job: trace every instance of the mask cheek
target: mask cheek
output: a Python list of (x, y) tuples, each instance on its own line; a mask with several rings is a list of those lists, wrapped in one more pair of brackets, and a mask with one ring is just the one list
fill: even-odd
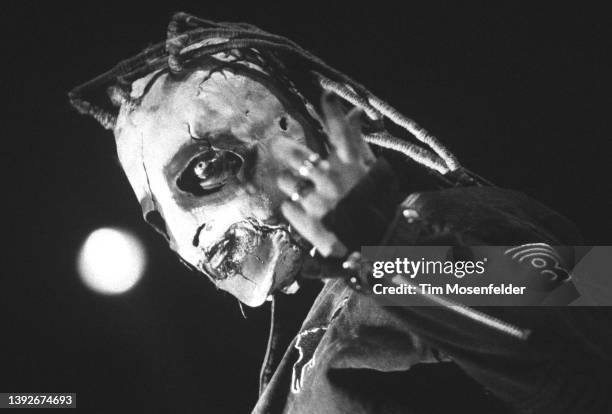
[(143, 209), (143, 218), (148, 225), (159, 234), (163, 236), (169, 243), (170, 237), (168, 231), (165, 220), (160, 212), (156, 209)]
[(290, 170), (288, 166), (282, 157), (272, 147), (279, 140), (269, 140), (257, 144), (257, 148), (258, 154), (252, 172), (249, 183), (254, 193), (260, 198), (264, 198), (273, 210), (275, 206), (283, 198), (283, 194), (280, 190), (277, 183), (278, 177)]
[(145, 221), (165, 237), (171, 249), (177, 253), (185, 260), (192, 264), (195, 257), (196, 248), (193, 245), (192, 240), (198, 227), (197, 217), (195, 217), (187, 211), (182, 211), (178, 206), (170, 204), (164, 197), (159, 197), (156, 201), (157, 210), (152, 210), (145, 214)]

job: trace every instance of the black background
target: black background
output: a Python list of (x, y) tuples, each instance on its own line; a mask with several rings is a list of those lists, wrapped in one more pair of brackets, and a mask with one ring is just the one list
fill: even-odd
[[(310, 3), (266, 5), (262, 3), (202, 2), (140, 5), (93, 3), (47, 5), (21, 2), (8, 11), (3, 5), (2, 87), (5, 107), (2, 134), (4, 263), (0, 278), (0, 392), (77, 392), (80, 410), (91, 412), (171, 412), (246, 413), (256, 400), (257, 377), (267, 334), (267, 308), (248, 309), (244, 320), (235, 299), (215, 291), (206, 279), (187, 272), (166, 248), (162, 240), (141, 222), (139, 207), (116, 160), (113, 137), (94, 122), (71, 111), (65, 96), (69, 89), (165, 37), (166, 25), (173, 11), (184, 10), (208, 19), (246, 21), (290, 38), (354, 78), (432, 131), (470, 168), (501, 186), (521, 189), (576, 221), (589, 244), (609, 244), (611, 227), (610, 164), (610, 35), (605, 11), (538, 6), (528, 3), (510, 6), (427, 4), (407, 3), (402, 9), (386, 7), (380, 2), (332, 7)], [(80, 283), (75, 270), (76, 253), (87, 234), (100, 226), (122, 226), (143, 237), (151, 258), (143, 281), (126, 295), (109, 298), (93, 294)]]

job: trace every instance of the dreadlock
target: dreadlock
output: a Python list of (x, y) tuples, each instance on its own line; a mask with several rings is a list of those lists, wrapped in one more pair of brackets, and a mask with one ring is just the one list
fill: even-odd
[[(213, 22), (180, 11), (172, 17), (168, 26), (166, 41), (152, 46), (135, 56), (119, 63), (115, 67), (69, 92), (70, 103), (81, 113), (94, 117), (105, 129), (113, 129), (115, 125), (117, 108), (126, 105), (132, 109), (139, 101), (131, 97), (130, 90), (132, 82), (153, 72), (168, 73), (172, 76), (179, 76), (189, 63), (221, 54), (238, 54), (240, 59), (254, 60), (285, 87), (293, 97), (293, 102), (306, 109), (305, 113), (312, 113), (310, 102), (317, 102), (315, 93), (311, 91), (314, 83), (318, 88), (337, 95), (349, 104), (362, 109), (370, 122), (370, 132), (364, 136), (370, 144), (400, 152), (419, 164), (448, 178), (455, 184), (490, 184), (481, 178), (460, 166), (455, 156), (433, 136), (411, 119), (406, 117), (390, 105), (377, 97), (360, 84), (315, 56), (287, 38), (269, 33), (249, 24), (243, 23)], [(388, 120), (413, 136), (421, 145), (391, 135), (384, 127), (384, 120)], [(108, 99), (104, 100), (106, 106), (93, 104), (88, 99), (99, 99), (95, 92), (105, 87), (112, 107), (108, 107)]]

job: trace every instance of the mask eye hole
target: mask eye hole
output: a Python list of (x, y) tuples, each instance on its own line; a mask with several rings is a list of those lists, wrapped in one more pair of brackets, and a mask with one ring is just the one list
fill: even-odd
[(156, 210), (152, 210), (145, 213), (144, 218), (147, 223), (154, 229), (168, 240), (169, 238), (165, 221), (160, 213)]
[(227, 182), (238, 174), (243, 162), (242, 158), (230, 151), (221, 151), (209, 150), (199, 154), (190, 161), (176, 182), (178, 188), (183, 191), (198, 196), (203, 196), (211, 194), (220, 190)]

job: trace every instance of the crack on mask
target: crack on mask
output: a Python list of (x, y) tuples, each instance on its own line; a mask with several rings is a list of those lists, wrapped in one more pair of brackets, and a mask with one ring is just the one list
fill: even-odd
[(141, 156), (142, 166), (144, 173), (147, 186), (147, 188), (151, 197), (151, 200), (156, 211), (160, 211), (160, 209), (153, 194), (152, 188), (151, 187), (150, 180), (147, 168), (146, 167), (144, 156), (144, 135), (145, 134), (141, 133)]
[(226, 80), (228, 79), (226, 73), (230, 73), (233, 75), (237, 75), (240, 70), (248, 66), (240, 62), (244, 61), (238, 60), (230, 62), (221, 62), (210, 69), (209, 71), (199, 83), (197, 90), (197, 95), (201, 94), (203, 84), (212, 78), (215, 73), (220, 73)]

